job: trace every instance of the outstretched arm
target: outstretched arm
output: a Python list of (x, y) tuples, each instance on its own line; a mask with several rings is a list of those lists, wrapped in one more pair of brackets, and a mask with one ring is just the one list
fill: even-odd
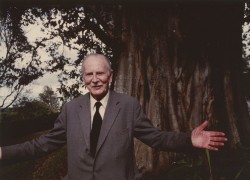
[(54, 128), (52, 128), (49, 132), (29, 141), (23, 142), (23, 143), (0, 147), (0, 159), (3, 160), (20, 160), (18, 159), (24, 160), (29, 159), (32, 157), (37, 157), (53, 151), (63, 146), (66, 142), (66, 114), (65, 105), (61, 113), (56, 120), (54, 124)]
[(191, 138), (192, 143), (194, 147), (199, 148), (205, 148), (209, 150), (211, 150), (218, 151), (218, 147), (223, 146), (224, 146), (224, 142), (228, 141), (223, 132), (213, 131), (207, 131), (203, 130), (208, 126), (208, 121), (206, 121), (192, 131)]

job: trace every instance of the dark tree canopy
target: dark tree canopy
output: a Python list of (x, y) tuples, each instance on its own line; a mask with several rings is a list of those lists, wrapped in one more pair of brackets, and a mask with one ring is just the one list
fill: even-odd
[[(1, 32), (0, 37), (0, 41), (2, 49), (2, 55), (0, 58), (0, 88), (7, 87), (9, 91), (6, 97), (5, 97), (0, 105), (1, 108), (4, 107), (6, 108), (12, 104), (20, 93), (22, 91), (23, 87), (27, 85), (35, 79), (39, 78), (43, 73), (43, 69), (39, 68), (39, 66), (41, 63), (36, 51), (39, 46), (32, 47), (28, 42), (26, 37), (24, 33), (20, 27), (21, 25), (21, 16), (15, 16), (16, 13), (22, 13), (17, 8), (11, 7), (5, 11), (1, 11), (1, 18), (0, 22), (1, 24), (0, 28)], [(4, 106), (6, 101), (10, 96), (14, 96), (8, 105)], [(30, 54), (31, 56), (30, 60), (26, 60), (26, 54)]]
[[(12, 61), (6, 56), (5, 61), (1, 61), (2, 67), (6, 69), (7, 74), (3, 71), (1, 79), (1, 87), (8, 85), (10, 88), (16, 85), (21, 87), (28, 84), (39, 77), (43, 76), (44, 73), (60, 71), (61, 73), (60, 79), (61, 85), (60, 93), (62, 93), (64, 97), (78, 96), (81, 82), (81, 78), (80, 65), (81, 61), (86, 54), (92, 52), (96, 52), (103, 53), (112, 58), (112, 52), (111, 47), (114, 46), (115, 41), (111, 34), (113, 30), (113, 19), (111, 14), (105, 12), (105, 9), (112, 9), (112, 7), (103, 8), (94, 6), (78, 7), (64, 7), (52, 8), (44, 7), (40, 8), (30, 7), (24, 7), (17, 10), (13, 7), (9, 7), (2, 12), (4, 20), (4, 15), (9, 17), (8, 19), (14, 27), (10, 27), (6, 30), (10, 32), (17, 29), (19, 32), (12, 35), (16, 40), (14, 40), (13, 48), (19, 48), (15, 53), (23, 53), (26, 51), (20, 48), (29, 48), (27, 53), (31, 53), (32, 55), (29, 62), (29, 65), (24, 68), (15, 67), (15, 73), (13, 73), (14, 69), (12, 67), (16, 66), (18, 59), (15, 57), (11, 57)], [(50, 31), (47, 36), (35, 41), (32, 45), (27, 42), (26, 37), (22, 29), (29, 24), (35, 24), (37, 20), (41, 20), (43, 27), (40, 32), (47, 33), (48, 28)], [(62, 53), (57, 51), (61, 47), (78, 52), (76, 59), (69, 59)], [(42, 49), (46, 50), (50, 57), (45, 67), (41, 66), (41, 56), (38, 51)], [(75, 79), (75, 83), (69, 87), (65, 82), (70, 79)], [(8, 74), (12, 74), (12, 79), (7, 80)], [(23, 62), (24, 55), (19, 55), (22, 63)], [(102, 12), (99, 18), (96, 12)], [(72, 68), (65, 69), (65, 65)], [(10, 46), (9, 44), (5, 44), (6, 48)], [(11, 14), (16, 14), (12, 19)], [(22, 42), (18, 44), (17, 40)], [(7, 21), (4, 25), (8, 25)], [(24, 40), (20, 39), (21, 36)], [(19, 44), (22, 47), (18, 47)]]

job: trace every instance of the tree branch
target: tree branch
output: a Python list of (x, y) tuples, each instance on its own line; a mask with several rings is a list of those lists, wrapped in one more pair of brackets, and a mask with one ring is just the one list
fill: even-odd
[[(15, 89), (12, 89), (10, 93), (6, 96), (2, 102), (1, 107), (0, 105), (1, 110), (4, 110), (10, 107), (16, 100), (24, 88), (25, 87), (18, 84), (13, 88)], [(4, 107), (6, 100), (14, 94), (16, 91), (16, 95), (15, 93), (14, 97), (8, 105)]]
[[(88, 15), (88, 11), (86, 15), (86, 16), (83, 21), (83, 25), (85, 25), (85, 27), (91, 30), (96, 36), (98, 38), (104, 43), (108, 46), (111, 47), (113, 47), (116, 43), (117, 45), (117, 42), (113, 36), (108, 33), (104, 30), (101, 29), (100, 24), (97, 23), (93, 21), (96, 18), (94, 17), (91, 18), (89, 14)], [(91, 20), (92, 18), (92, 22)]]

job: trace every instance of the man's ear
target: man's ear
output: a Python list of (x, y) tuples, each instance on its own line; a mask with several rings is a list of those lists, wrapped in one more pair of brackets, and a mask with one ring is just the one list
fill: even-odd
[(113, 74), (114, 73), (110, 72), (110, 76), (109, 81), (110, 85), (112, 82)]

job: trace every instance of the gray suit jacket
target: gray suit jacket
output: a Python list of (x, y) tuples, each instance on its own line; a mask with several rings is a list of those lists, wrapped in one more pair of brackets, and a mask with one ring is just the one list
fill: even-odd
[(67, 143), (68, 159), (68, 174), (64, 179), (73, 180), (89, 180), (93, 179), (98, 180), (131, 180), (135, 179), (135, 168), (134, 143), (133, 138), (135, 137), (151, 147), (166, 151), (182, 151), (192, 149), (191, 139), (189, 135), (184, 133), (177, 133), (162, 131), (152, 126), (150, 120), (145, 116), (139, 103), (132, 97), (114, 92), (110, 92), (110, 96), (105, 113), (98, 143), (96, 157), (92, 158), (90, 154), (90, 102), (89, 93), (79, 97), (66, 104), (63, 108), (61, 113), (55, 122), (54, 127), (49, 133), (31, 141), (16, 145), (4, 147), (2, 149), (3, 159), (23, 158), (41, 155), (55, 150)]

